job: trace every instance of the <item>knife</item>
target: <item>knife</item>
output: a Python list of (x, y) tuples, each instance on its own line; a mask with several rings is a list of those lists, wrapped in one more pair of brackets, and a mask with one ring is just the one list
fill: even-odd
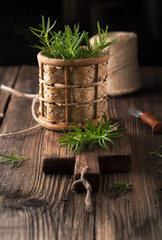
[(128, 112), (131, 116), (137, 117), (135, 118), (140, 118), (141, 120), (152, 128), (152, 132), (155, 133), (156, 133), (162, 130), (162, 122), (158, 121), (154, 116), (147, 112), (143, 112), (140, 110), (135, 109), (131, 108), (130, 109), (129, 107)]

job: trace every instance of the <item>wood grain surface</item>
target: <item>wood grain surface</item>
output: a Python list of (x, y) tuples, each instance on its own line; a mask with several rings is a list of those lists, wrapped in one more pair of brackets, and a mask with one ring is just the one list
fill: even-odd
[[(64, 136), (59, 132), (55, 132), (47, 130), (46, 131), (43, 144), (44, 146), (42, 155), (43, 163), (43, 171), (48, 174), (51, 173), (64, 173), (62, 174), (69, 173), (74, 174), (74, 179), (76, 180), (80, 179), (81, 173), (86, 166), (88, 166), (88, 170), (85, 176), (92, 188), (92, 190), (98, 190), (100, 183), (100, 173), (113, 172), (131, 171), (131, 154), (132, 156), (131, 148), (129, 140), (129, 134), (124, 138), (120, 138), (113, 140), (117, 143), (117, 147), (115, 147), (111, 144), (107, 144), (110, 150), (109, 152), (99, 146), (95, 146), (95, 148), (90, 151), (86, 149), (80, 153), (76, 155), (73, 152), (69, 155), (68, 147), (62, 146), (56, 140)], [(81, 184), (77, 184), (75, 188), (77, 191), (81, 191), (85, 190), (85, 189), (82, 183)]]
[[(131, 172), (125, 173), (110, 173), (101, 175), (100, 187), (98, 192), (93, 193), (92, 200), (94, 207), (94, 211), (90, 213), (85, 212), (84, 205), (85, 193), (81, 193), (77, 194), (72, 192), (71, 187), (73, 179), (71, 174), (54, 174), (45, 176), (42, 170), (42, 154), (44, 135), (45, 131), (43, 128), (29, 134), (10, 137), (5, 137), (0, 139), (0, 153), (9, 153), (14, 149), (16, 155), (22, 154), (24, 156), (30, 158), (19, 168), (10, 169), (9, 165), (0, 165), (0, 239), (7, 240), (40, 240), (44, 239), (69, 240), (128, 240), (161, 240), (162, 232), (162, 159), (155, 156), (151, 157), (148, 153), (158, 148), (162, 143), (162, 134), (153, 135), (150, 127), (144, 124), (143, 122), (128, 115), (127, 110), (130, 107), (137, 108), (152, 114), (160, 121), (162, 121), (162, 67), (143, 67), (141, 70), (141, 77), (144, 82), (144, 86), (142, 90), (134, 94), (119, 97), (109, 98), (109, 113), (112, 118), (117, 118), (128, 128), (132, 150), (132, 168)], [(4, 117), (1, 121), (1, 133), (11, 132), (27, 128), (38, 124), (32, 119), (31, 112), (31, 100), (10, 96), (0, 91), (0, 109), (4, 113)], [(30, 93), (38, 93), (38, 67), (28, 66), (21, 67), (0, 67), (0, 83), (4, 83), (10, 86), (14, 86), (15, 89)], [(131, 190), (126, 194), (122, 194), (116, 195), (109, 190), (115, 181), (132, 182)]]

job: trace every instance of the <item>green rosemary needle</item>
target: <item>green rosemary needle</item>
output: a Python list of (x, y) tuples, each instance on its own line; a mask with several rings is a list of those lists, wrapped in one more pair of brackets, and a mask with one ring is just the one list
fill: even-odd
[(114, 182), (113, 185), (114, 186), (110, 189), (114, 189), (115, 190), (119, 193), (123, 192), (124, 193), (125, 193), (130, 189), (131, 183), (118, 182)]
[(42, 51), (41, 55), (42, 54), (50, 58), (60, 59), (64, 59), (65, 61), (69, 61), (73, 59), (77, 59), (94, 57), (98, 57), (105, 54), (109, 52), (110, 48), (108, 48), (118, 40), (115, 36), (111, 41), (108, 41), (110, 37), (114, 35), (114, 33), (108, 31), (108, 25), (105, 30), (101, 29), (98, 21), (97, 23), (97, 27), (99, 38), (95, 37), (94, 40), (94, 44), (91, 46), (88, 35), (88, 32), (83, 31), (82, 34), (79, 30), (79, 24), (74, 25), (74, 29), (71, 29), (69, 25), (64, 26), (65, 31), (54, 32), (54, 28), (56, 24), (56, 19), (52, 25), (50, 24), (50, 20), (49, 16), (46, 24), (45, 21), (44, 16), (42, 16), (42, 24), (39, 25), (39, 28), (30, 27), (31, 32), (39, 39), (40, 45), (32, 46)]
[(62, 146), (67, 146), (70, 153), (73, 149), (76, 154), (78, 154), (84, 147), (88, 147), (88, 150), (92, 150), (97, 144), (109, 151), (109, 148), (107, 143), (113, 144), (114, 146), (118, 146), (117, 145), (112, 139), (114, 138), (125, 137), (125, 135), (121, 133), (127, 129), (125, 128), (118, 129), (116, 124), (112, 124), (112, 122), (107, 120), (106, 116), (102, 116), (101, 121), (102, 122), (97, 122), (97, 127), (93, 126), (92, 120), (85, 120), (87, 126), (88, 127), (84, 126), (82, 131), (78, 126), (69, 126), (71, 127), (69, 132), (67, 132), (63, 131), (62, 136), (63, 134), (63, 137), (57, 140), (61, 145)]
[(161, 157), (162, 157), (162, 145), (160, 145), (158, 149), (153, 152), (149, 152), (149, 153), (151, 156), (154, 155)]
[[(22, 157), (21, 153), (19, 157), (16, 157), (14, 153), (14, 149), (11, 153), (11, 155), (0, 154), (0, 156), (3, 161), (0, 161), (0, 164), (10, 164), (10, 166), (12, 169), (15, 165), (17, 168), (21, 165), (22, 161), (27, 160), (27, 158), (23, 157)], [(8, 160), (3, 160), (3, 159), (7, 159)]]

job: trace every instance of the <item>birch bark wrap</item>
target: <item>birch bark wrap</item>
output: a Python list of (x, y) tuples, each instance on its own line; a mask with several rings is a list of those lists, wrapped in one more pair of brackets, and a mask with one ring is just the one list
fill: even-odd
[[(92, 64), (95, 63), (92, 59), (88, 59), (89, 63), (81, 61), (81, 64), (75, 64), (75, 59), (70, 67), (70, 63), (57, 64), (57, 62), (51, 65), (51, 61), (46, 63), (46, 57), (38, 55), (39, 67), (39, 72), (40, 100), (40, 104), (43, 104), (40, 108), (40, 113), (46, 121), (56, 124), (65, 122), (69, 124), (74, 122), (78, 124), (85, 122), (85, 118), (90, 119), (95, 119), (107, 114), (108, 108), (107, 91), (106, 93), (107, 85), (107, 69), (109, 54), (103, 58), (101, 57), (97, 58), (98, 64)], [(67, 84), (65, 84), (65, 67), (66, 67), (66, 72)], [(65, 108), (68, 108), (68, 115), (65, 114)], [(65, 101), (65, 94), (68, 97)], [(98, 60), (101, 58), (101, 61)], [(69, 66), (65, 65), (68, 64)]]

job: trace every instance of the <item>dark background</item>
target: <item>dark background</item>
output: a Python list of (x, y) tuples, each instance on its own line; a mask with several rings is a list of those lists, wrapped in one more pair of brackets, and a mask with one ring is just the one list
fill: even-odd
[(37, 27), (40, 22), (41, 24), (41, 17), (43, 14), (46, 18), (50, 15), (52, 22), (57, 18), (57, 23), (55, 30), (63, 29), (64, 24), (68, 24), (72, 27), (74, 23), (80, 23), (80, 30), (84, 30), (88, 31), (90, 37), (96, 33), (96, 23), (98, 19), (103, 29), (107, 23), (110, 31), (132, 31), (138, 34), (139, 60), (140, 65), (162, 65), (162, 1), (160, 0), (81, 0), (77, 0), (39, 1), (13, 1), (5, 0), (1, 8), (0, 21), (0, 65), (36, 64), (37, 64), (36, 53), (37, 55), (38, 50), (29, 47), (29, 45), (33, 45), (36, 39), (30, 31), (28, 26)]

